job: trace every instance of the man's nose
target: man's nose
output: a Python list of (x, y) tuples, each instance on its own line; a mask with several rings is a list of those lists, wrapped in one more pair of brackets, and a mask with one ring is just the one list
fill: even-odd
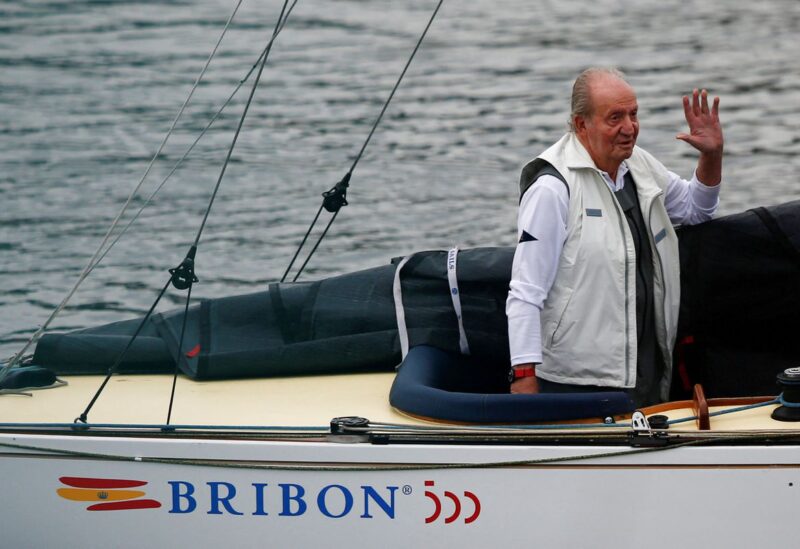
[(630, 117), (625, 117), (622, 124), (621, 131), (626, 135), (633, 135), (635, 132), (635, 124), (634, 120)]

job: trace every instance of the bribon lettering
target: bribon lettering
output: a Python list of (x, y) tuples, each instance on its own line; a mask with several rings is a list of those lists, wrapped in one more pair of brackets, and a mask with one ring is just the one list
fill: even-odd
[[(305, 490), (301, 485), (293, 484), (279, 484), (282, 491), (282, 499), (283, 505), (279, 516), (299, 516), (304, 515), (307, 509), (307, 505), (303, 498), (305, 494)], [(291, 511), (293, 501), (297, 504), (297, 510), (294, 512)], [(295, 494), (291, 496), (290, 491), (294, 488)]]
[[(347, 515), (352, 510), (353, 504), (353, 495), (344, 486), (338, 485), (328, 485), (319, 492), (317, 499), (317, 505), (320, 511), (326, 516), (330, 518), (341, 518)], [(334, 488), (340, 491), (344, 499), (344, 509), (338, 514), (334, 514), (329, 511), (326, 496)]]
[[(172, 488), (172, 507), (169, 512), (179, 514), (192, 513), (196, 508), (197, 504), (195, 499), (193, 496), (195, 489), (191, 483), (182, 481), (169, 481), (168, 484), (170, 484)], [(182, 507), (181, 502), (185, 500), (186, 508)], [(182, 487), (184, 491), (180, 491)]]
[(256, 510), (251, 514), (262, 516), (269, 516), (265, 509), (264, 500), (264, 494), (265, 490), (268, 485), (267, 483), (253, 483), (252, 485), (256, 490)]
[(377, 503), (389, 518), (394, 519), (395, 517), (395, 493), (398, 487), (394, 486), (386, 486), (390, 493), (390, 502), (388, 502), (382, 498), (380, 496), (374, 488), (370, 486), (360, 486), (364, 494), (364, 512), (361, 516), (361, 518), (373, 518), (373, 516), (369, 514), (369, 501), (371, 499)]
[(195, 512), (199, 502), (208, 501), (208, 515), (233, 515), (240, 516), (248, 513), (253, 516), (270, 517), (270, 505), (279, 517), (299, 517), (314, 512), (331, 519), (338, 519), (354, 514), (357, 502), (363, 502), (363, 507), (357, 510), (360, 519), (376, 519), (375, 511), (379, 509), (377, 516), (384, 516), (389, 519), (394, 519), (396, 514), (396, 493), (399, 486), (386, 486), (385, 491), (369, 485), (359, 486), (363, 495), (357, 499), (353, 490), (343, 485), (333, 484), (323, 486), (314, 494), (307, 494), (307, 489), (303, 485), (292, 483), (281, 483), (277, 485), (278, 490), (269, 490), (269, 483), (251, 483), (252, 491), (249, 498), (241, 494), (242, 490), (230, 482), (211, 481), (205, 483), (208, 488), (207, 494), (201, 494), (190, 481), (167, 481), (171, 488), (172, 503), (169, 513), (176, 514), (187, 514)]
[[(384, 486), (360, 485), (361, 495), (356, 488), (336, 483), (310, 488), (302, 484), (253, 482), (248, 485), (238, 485), (223, 481), (209, 481), (196, 485), (192, 482), (183, 480), (166, 480), (171, 498), (168, 513), (182, 515), (198, 512), (216, 516), (299, 517), (309, 514), (330, 519), (339, 519), (356, 516), (361, 519), (396, 519), (398, 486)], [(60, 481), (68, 487), (56, 490), (60, 497), (71, 500), (101, 502), (88, 506), (88, 511), (105, 510), (158, 509), (163, 503), (155, 499), (138, 499), (144, 492), (121, 489), (148, 485), (147, 481), (138, 480), (73, 477), (61, 477)], [(444, 524), (452, 524), (463, 519), (464, 524), (474, 523), (481, 514), (481, 502), (477, 494), (467, 491), (436, 490), (434, 480), (426, 480), (424, 495), (434, 505), (431, 513), (424, 519), (426, 524), (434, 523), (441, 518)], [(402, 489), (403, 500), (415, 493), (411, 485), (405, 484)]]
[[(226, 482), (206, 482), (210, 489), (210, 509), (207, 514), (219, 515), (224, 514), (220, 509), (220, 504), (224, 507), (228, 514), (237, 515), (243, 515), (243, 513), (236, 511), (233, 507), (231, 501), (236, 495), (236, 489), (234, 485)], [(225, 487), (227, 493), (224, 497), (220, 495), (220, 487)]]

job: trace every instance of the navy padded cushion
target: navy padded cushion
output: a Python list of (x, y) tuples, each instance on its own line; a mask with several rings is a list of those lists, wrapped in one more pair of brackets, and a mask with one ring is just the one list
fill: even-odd
[(52, 386), (57, 380), (55, 373), (48, 369), (38, 366), (26, 366), (13, 368), (9, 370), (5, 378), (0, 381), (0, 390), (21, 390), (39, 388)]
[(497, 368), (490, 368), (467, 357), (451, 354), (430, 346), (416, 346), (411, 349), (400, 367), (390, 392), (390, 402), (392, 406), (411, 415), (448, 421), (479, 423), (521, 423), (555, 421), (588, 418), (601, 418), (633, 412), (634, 405), (626, 393), (621, 391), (527, 395), (509, 394), (506, 373)]

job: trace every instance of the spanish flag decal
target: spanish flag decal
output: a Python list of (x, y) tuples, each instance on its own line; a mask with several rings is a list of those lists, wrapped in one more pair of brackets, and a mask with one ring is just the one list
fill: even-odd
[(152, 499), (142, 499), (146, 494), (140, 488), (148, 483), (146, 481), (119, 479), (112, 479), (81, 477), (60, 477), (60, 482), (67, 487), (58, 488), (57, 492), (59, 496), (68, 500), (91, 503), (86, 509), (90, 511), (103, 511), (160, 508), (162, 503)]

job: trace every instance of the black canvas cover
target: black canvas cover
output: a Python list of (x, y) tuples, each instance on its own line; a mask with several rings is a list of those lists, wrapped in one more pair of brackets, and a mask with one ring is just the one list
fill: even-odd
[[(682, 291), (676, 392), (701, 381), (710, 396), (775, 393), (774, 373), (788, 366), (800, 366), (800, 339), (795, 335), (800, 323), (800, 200), (782, 205), (748, 211), (679, 230)], [(401, 360), (392, 287), (397, 262), (387, 265), (314, 282), (269, 285), (265, 292), (204, 301), (191, 307), (185, 341), (179, 363), (181, 371), (195, 380), (392, 370)], [(464, 324), (473, 357), (494, 368), (507, 368), (509, 358), (505, 306), (514, 248), (478, 248), (459, 252), (458, 277)], [(459, 353), (458, 330), (446, 273), (446, 250), (415, 253), (402, 270), (402, 294), (411, 346), (428, 344), (451, 353)], [(131, 320), (64, 334), (46, 335), (38, 344), (33, 362), (61, 373), (105, 373), (140, 321)], [(121, 372), (171, 372), (174, 367), (183, 311), (155, 314), (122, 362)]]
[[(183, 373), (195, 379), (220, 379), (372, 371), (390, 371), (401, 362), (395, 307), (392, 290), (397, 260), (387, 265), (315, 282), (271, 284), (267, 291), (204, 301), (191, 307), (179, 365)], [(504, 308), (513, 253), (513, 248), (478, 248), (458, 253), (458, 274), (464, 322), (473, 354), (505, 367), (509, 360)], [(401, 271), (403, 302), (411, 346), (428, 343), (448, 351), (458, 352), (458, 329), (447, 280), (446, 250), (415, 253)], [(64, 374), (105, 373), (141, 322), (136, 319), (64, 334), (47, 334), (38, 344), (33, 362)], [(130, 373), (171, 372), (174, 368), (183, 315), (183, 309), (154, 315), (128, 352), (118, 371)]]
[(800, 366), (800, 339), (797, 334), (800, 327), (800, 200), (768, 208), (757, 208), (679, 230), (681, 263), (681, 303), (679, 342), (690, 382), (702, 384), (708, 396), (740, 396), (758, 394), (777, 394), (775, 375), (786, 368)]

